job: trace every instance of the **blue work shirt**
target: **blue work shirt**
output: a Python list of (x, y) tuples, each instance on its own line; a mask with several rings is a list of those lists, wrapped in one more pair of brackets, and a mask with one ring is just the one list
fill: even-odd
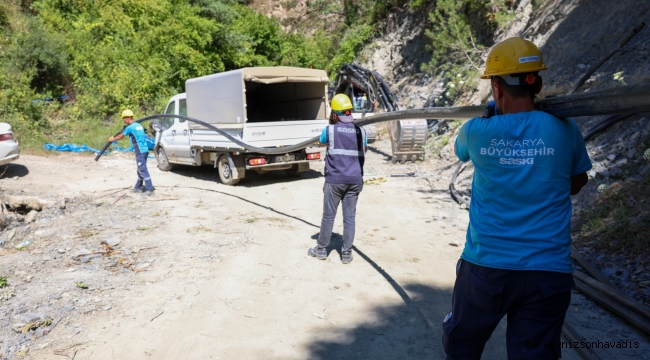
[(456, 140), (456, 154), (461, 161), (471, 160), (475, 168), (473, 177), (469, 224), (462, 258), (475, 264), (493, 268), (517, 270), (542, 270), (566, 273), (573, 272), (570, 257), (570, 221), (572, 210), (570, 199), (571, 177), (584, 173), (592, 168), (581, 131), (571, 119), (559, 119), (539, 110), (512, 114), (500, 115), (489, 118), (474, 118), (463, 125)]
[[(327, 144), (328, 140), (328, 127), (326, 126), (323, 130), (320, 136), (319, 141), (322, 144)], [(366, 146), (366, 148), (368, 144), (368, 140), (367, 136), (365, 137), (364, 138), (364, 146)]]
[(136, 154), (140, 154), (147, 153), (149, 149), (146, 143), (146, 139), (144, 129), (140, 123), (134, 122), (127, 126), (123, 131), (123, 136), (129, 136), (133, 147)]

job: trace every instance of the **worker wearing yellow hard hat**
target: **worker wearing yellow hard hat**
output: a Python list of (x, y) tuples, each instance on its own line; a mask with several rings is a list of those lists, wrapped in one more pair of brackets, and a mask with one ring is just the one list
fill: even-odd
[(121, 112), (121, 117), (126, 126), (121, 133), (114, 137), (109, 137), (109, 142), (117, 141), (128, 135), (135, 153), (137, 168), (137, 174), (138, 178), (132, 192), (140, 193), (147, 196), (153, 194), (154, 189), (149, 172), (148, 171), (146, 162), (148, 157), (149, 149), (146, 143), (146, 139), (144, 129), (141, 124), (134, 121), (134, 114), (131, 109), (126, 109)]
[(342, 203), (344, 223), (342, 247), (340, 251), (342, 263), (349, 264), (352, 260), (352, 248), (355, 232), (356, 204), (363, 187), (363, 169), (367, 144), (367, 137), (364, 129), (355, 125), (351, 113), (353, 105), (349, 97), (344, 94), (336, 94), (330, 104), (332, 113), (330, 118), (331, 124), (324, 129), (319, 140), (322, 145), (327, 147), (325, 166), (325, 175), (323, 215), (317, 245), (308, 250), (308, 255), (323, 260), (327, 259), (334, 221), (340, 203)]
[[(350, 111), (354, 108), (352, 102), (348, 96), (344, 94), (337, 94), (332, 98), (331, 105), (331, 110), (337, 115), (341, 116), (345, 116), (352, 115)], [(350, 118), (346, 118), (340, 121), (349, 122), (353, 122), (348, 119)]]
[(495, 45), (490, 51), (481, 79), (489, 79), (494, 100), (484, 116), (470, 120), (462, 126), (455, 142), (455, 153), (462, 162), (471, 161), (475, 167), (468, 227), (464, 249), (456, 269), (457, 275), (452, 297), (452, 308), (443, 321), (443, 344), (448, 359), (479, 359), (487, 341), (503, 317), (508, 315), (507, 350), (509, 358), (542, 359), (557, 359), (561, 356), (560, 335), (574, 284), (572, 276), (573, 269), (569, 255), (571, 242), (570, 228), (571, 208), (570, 195), (577, 194), (588, 181), (586, 173), (592, 167), (580, 130), (572, 120), (558, 118), (534, 108), (534, 97), (541, 91), (543, 83), (539, 72), (546, 70), (541, 51), (530, 41), (519, 38), (510, 38)]
[(130, 117), (131, 118), (135, 117), (134, 116), (134, 114), (130, 109), (126, 109), (122, 111), (121, 116), (122, 119)]

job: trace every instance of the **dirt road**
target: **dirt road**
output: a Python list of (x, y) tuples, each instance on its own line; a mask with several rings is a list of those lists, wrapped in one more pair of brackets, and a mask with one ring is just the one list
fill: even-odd
[[(440, 324), (450, 307), (456, 260), (461, 254), (468, 217), (447, 195), (448, 176), (441, 164), (391, 165), (385, 161), (386, 144), (379, 144), (369, 155), (366, 173), (386, 176), (393, 172), (418, 171), (418, 178), (391, 178), (379, 184), (365, 186), (358, 206), (354, 261), (344, 266), (339, 257), (342, 229), (340, 214), (335, 223), (334, 249), (325, 262), (306, 256), (307, 249), (316, 243), (322, 210), (322, 163), (300, 178), (287, 178), (282, 172), (251, 176), (236, 187), (220, 185), (212, 168), (180, 168), (166, 174), (155, 168), (154, 159), (148, 164), (158, 193), (149, 199), (127, 192), (135, 177), (135, 166), (130, 155), (110, 155), (95, 163), (89, 156), (62, 155), (49, 157), (23, 156), (1, 182), (5, 194), (29, 194), (49, 199), (68, 198), (66, 209), (54, 215), (40, 214), (31, 226), (33, 244), (24, 251), (3, 250), (0, 262), (1, 276), (6, 272), (15, 297), (0, 304), (0, 313), (3, 317), (3, 350), (8, 358), (20, 352), (31, 359), (165, 359), (251, 359), (274, 358), (325, 359), (350, 358), (394, 359), (443, 359)], [(47, 334), (17, 334), (10, 329), (17, 316), (34, 313), (53, 318), (56, 325)], [(505, 359), (505, 320), (488, 343), (483, 359)], [(110, 252), (99, 255), (102, 240), (115, 244)], [(580, 359), (574, 352), (564, 350), (564, 359)], [(83, 281), (89, 288), (81, 289), (76, 284)]]

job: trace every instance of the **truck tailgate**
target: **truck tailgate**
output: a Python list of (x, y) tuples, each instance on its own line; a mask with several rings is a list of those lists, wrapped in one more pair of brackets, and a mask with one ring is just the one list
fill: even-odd
[[(291, 146), (310, 139), (320, 135), (322, 131), (328, 124), (328, 120), (301, 120), (299, 121), (288, 121), (257, 123), (248, 123), (244, 124), (243, 130), (239, 129), (235, 130), (228, 129), (227, 132), (246, 143), (258, 147), (270, 147)], [(224, 137), (213, 131), (209, 130), (203, 130), (193, 129), (190, 143), (192, 147), (198, 147), (240, 149), (241, 147), (231, 142)]]

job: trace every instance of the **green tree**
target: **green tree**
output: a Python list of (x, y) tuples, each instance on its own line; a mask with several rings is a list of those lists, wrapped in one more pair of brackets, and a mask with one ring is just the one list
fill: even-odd
[[(274, 66), (279, 65), (335, 69), (342, 63), (351, 61), (372, 35), (373, 25), (369, 22), (372, 6), (371, 0), (349, 0), (349, 26), (344, 25), (343, 0), (328, 3), (318, 0), (311, 1), (310, 6), (320, 3), (337, 18), (333, 31), (322, 29), (311, 32), (284, 32), (277, 20), (258, 13), (236, 0), (21, 0), (0, 2), (0, 116), (13, 125), (22, 144), (39, 148), (44, 141), (84, 143), (93, 146), (102, 145), (106, 135), (122, 126), (117, 115), (125, 106), (133, 109), (137, 116), (160, 111), (171, 94), (183, 91), (186, 79), (247, 66)], [(37, 99), (67, 95), (66, 102), (44, 102)]]

